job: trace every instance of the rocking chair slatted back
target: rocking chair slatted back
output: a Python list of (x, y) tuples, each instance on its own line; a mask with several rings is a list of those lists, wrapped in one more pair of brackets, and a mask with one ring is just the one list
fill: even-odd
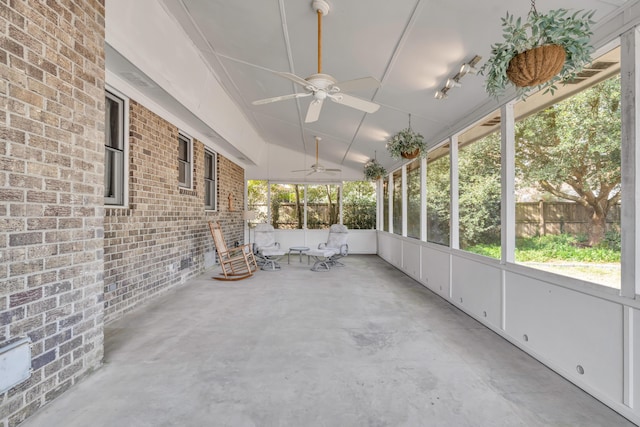
[(209, 222), (209, 226), (217, 253), (222, 272), (222, 276), (215, 276), (214, 279), (219, 280), (239, 280), (250, 277), (257, 268), (257, 264), (254, 256), (248, 245), (243, 245), (229, 249), (226, 244), (222, 230), (219, 222)]

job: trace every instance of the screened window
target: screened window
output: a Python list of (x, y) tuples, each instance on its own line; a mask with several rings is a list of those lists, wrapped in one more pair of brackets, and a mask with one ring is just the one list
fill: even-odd
[(351, 181), (343, 183), (343, 200), (342, 204), (343, 210), (343, 224), (350, 229), (375, 229), (376, 225), (376, 183), (368, 181)]
[(402, 174), (401, 169), (393, 173), (393, 216), (393, 233), (401, 235), (402, 233)]
[[(536, 268), (620, 289), (620, 264), (621, 132), (619, 48), (593, 61), (594, 76), (583, 81), (582, 86), (566, 85), (563, 90), (574, 92), (556, 94), (552, 104), (516, 122), (515, 144), (516, 170), (516, 262)], [(541, 99), (534, 98), (521, 105), (541, 105), (545, 95), (540, 94)]]
[(271, 206), (271, 222), (274, 228), (279, 229), (302, 229), (304, 218), (303, 214), (304, 206), (304, 185), (296, 184), (270, 184)]
[(326, 184), (322, 185), (307, 185), (307, 228), (312, 229), (327, 229), (333, 224), (339, 223), (340, 216), (339, 207), (339, 194), (340, 186), (336, 184)]
[(105, 92), (105, 159), (104, 182), (104, 201), (106, 205), (124, 205), (125, 162), (125, 101), (119, 97), (109, 92)]
[(459, 189), (459, 245), (460, 249), (499, 259), (501, 258), (501, 152), (500, 115), (497, 111), (486, 120), (473, 127), (459, 137), (458, 173)]
[(383, 182), (383, 222), (382, 227), (383, 231), (389, 231), (389, 180), (388, 176), (385, 176)]
[(429, 153), (427, 168), (427, 240), (434, 243), (449, 246), (450, 242), (450, 158), (448, 145), (436, 149)]
[(216, 210), (216, 198), (217, 190), (216, 181), (217, 183), (216, 174), (216, 154), (205, 150), (204, 161), (204, 175), (205, 209), (212, 210)]
[(193, 144), (191, 138), (180, 132), (178, 137), (179, 147), (179, 154), (178, 158), (179, 164), (179, 184), (181, 187), (192, 188), (192, 148)]
[(407, 232), (407, 236), (413, 238), (420, 239), (421, 235), (421, 224), (420, 220), (421, 204), (421, 167), (420, 169), (421, 160), (417, 159), (407, 165)]

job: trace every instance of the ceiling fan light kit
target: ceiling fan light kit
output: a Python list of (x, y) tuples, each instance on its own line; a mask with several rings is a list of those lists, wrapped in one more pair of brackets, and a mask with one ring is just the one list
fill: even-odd
[(380, 82), (373, 77), (367, 77), (340, 82), (330, 75), (322, 73), (322, 17), (327, 15), (330, 10), (329, 4), (323, 0), (313, 0), (312, 7), (317, 14), (318, 20), (318, 41), (317, 45), (318, 55), (318, 62), (317, 73), (305, 78), (300, 77), (288, 72), (278, 72), (277, 74), (303, 87), (305, 92), (252, 101), (252, 105), (261, 105), (286, 100), (307, 97), (313, 97), (308, 107), (304, 123), (311, 123), (318, 120), (324, 102), (327, 98), (336, 103), (368, 113), (375, 113), (381, 107), (373, 102), (344, 93), (348, 91), (369, 90), (379, 88)]

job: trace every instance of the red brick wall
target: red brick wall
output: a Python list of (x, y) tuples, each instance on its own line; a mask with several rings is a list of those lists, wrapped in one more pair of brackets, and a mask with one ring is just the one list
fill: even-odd
[[(242, 208), (244, 204), (244, 170), (218, 154), (218, 212), (204, 211), (204, 145), (195, 139), (193, 146), (193, 190), (181, 189), (178, 185), (178, 128), (131, 99), (130, 104), (129, 173), (129, 206), (125, 208), (107, 208), (105, 219), (105, 271), (104, 286), (105, 322), (110, 321), (137, 307), (148, 299), (185, 282), (205, 270), (205, 253), (214, 249), (207, 222), (219, 220), (223, 227), (228, 244), (243, 240)], [(229, 211), (228, 194), (233, 194), (234, 211)]]
[(0, 426), (15, 426), (101, 364), (103, 350), (103, 238), (104, 74), (104, 2), (96, 0), (70, 0), (63, 2), (14, 0), (0, 2), (0, 95), (3, 102), (0, 117), (0, 347), (18, 338), (29, 337), (32, 342), (31, 378), (7, 391), (0, 391)]

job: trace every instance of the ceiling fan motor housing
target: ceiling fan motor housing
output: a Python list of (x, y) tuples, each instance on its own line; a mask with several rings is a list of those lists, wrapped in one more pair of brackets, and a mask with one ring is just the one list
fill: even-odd
[(321, 12), (323, 16), (325, 16), (329, 13), (330, 9), (329, 5), (326, 1), (322, 0), (313, 0), (312, 5), (314, 12), (320, 11)]

